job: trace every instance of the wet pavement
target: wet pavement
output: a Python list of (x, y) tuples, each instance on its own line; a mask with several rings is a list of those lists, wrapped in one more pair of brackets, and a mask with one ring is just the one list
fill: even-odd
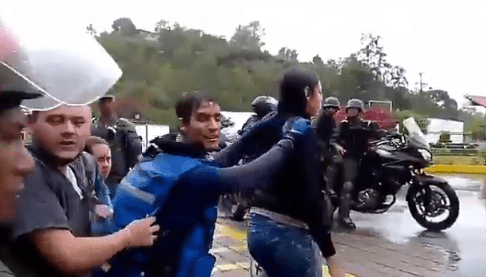
[[(412, 218), (405, 200), (406, 190), (401, 191), (396, 204), (385, 214), (368, 214), (352, 213), (352, 217), (358, 227), (356, 231), (349, 233), (334, 231), (333, 239), (339, 254), (347, 261), (347, 271), (357, 276), (432, 276), (455, 277), (484, 276), (486, 272), (486, 211), (484, 202), (480, 198), (480, 191), (485, 177), (477, 176), (440, 175), (453, 186), (460, 199), (460, 214), (458, 219), (452, 227), (442, 232), (428, 232)], [(213, 252), (219, 259), (213, 276), (250, 276), (249, 255), (246, 248), (245, 223), (236, 223), (220, 218)]]
[(454, 188), (460, 199), (460, 213), (457, 221), (452, 227), (439, 233), (427, 231), (417, 223), (410, 214), (405, 198), (406, 191), (401, 191), (400, 196), (395, 205), (387, 213), (380, 215), (374, 215), (353, 213), (352, 216), (358, 228), (357, 232), (384, 238), (398, 245), (420, 244), (430, 246), (440, 251), (446, 255), (447, 262), (442, 277), (463, 277), (486, 276), (486, 211), (484, 201), (480, 199), (480, 193), (484, 180), (484, 176), (474, 175), (465, 176), (457, 175), (437, 175), (447, 180)]
[(401, 198), (391, 210), (384, 214), (378, 215), (353, 214), (356, 223), (359, 227), (358, 232), (364, 232), (388, 239), (396, 244), (419, 244), (431, 246), (441, 251), (446, 255), (447, 261), (443, 276), (450, 277), (482, 276), (486, 275), (486, 212), (484, 202), (480, 198), (480, 191), (485, 177), (479, 176), (440, 175), (453, 186), (460, 199), (460, 214), (458, 220), (451, 228), (439, 233), (425, 231), (411, 216), (402, 192)]

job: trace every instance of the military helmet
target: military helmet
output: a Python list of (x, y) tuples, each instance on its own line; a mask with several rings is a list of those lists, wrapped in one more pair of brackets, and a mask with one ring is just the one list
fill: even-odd
[(257, 96), (252, 102), (252, 107), (260, 104), (261, 103), (268, 103), (276, 105), (278, 104), (278, 101), (274, 98), (270, 96)]
[(277, 110), (278, 102), (275, 98), (268, 96), (258, 96), (253, 100), (252, 105), (252, 109), (258, 116), (262, 117), (271, 112)]
[(323, 104), (323, 108), (332, 107), (340, 108), (340, 101), (335, 97), (330, 97), (326, 98)]
[(346, 110), (350, 108), (357, 108), (360, 112), (364, 110), (364, 106), (363, 102), (359, 99), (350, 99), (347, 103), (347, 105)]

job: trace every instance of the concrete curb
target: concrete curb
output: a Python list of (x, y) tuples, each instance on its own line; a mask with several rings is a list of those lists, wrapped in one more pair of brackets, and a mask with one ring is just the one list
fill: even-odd
[(486, 174), (486, 166), (480, 165), (451, 165), (435, 164), (425, 169), (426, 172), (431, 173), (445, 173), (466, 174)]

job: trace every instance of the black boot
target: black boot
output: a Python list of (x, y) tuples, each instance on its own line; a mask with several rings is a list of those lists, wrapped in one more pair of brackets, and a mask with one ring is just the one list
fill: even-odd
[(344, 228), (349, 230), (353, 230), (356, 229), (356, 226), (351, 219), (349, 215), (350, 215), (350, 208), (352, 201), (351, 193), (352, 191), (352, 183), (348, 182), (346, 182), (343, 186), (343, 190), (341, 198), (340, 206), (339, 207), (338, 222), (340, 226)]

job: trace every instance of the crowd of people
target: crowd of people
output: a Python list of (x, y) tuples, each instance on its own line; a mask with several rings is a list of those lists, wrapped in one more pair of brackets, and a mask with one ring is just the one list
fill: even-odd
[[(176, 105), (176, 114), (181, 120), (178, 133), (156, 138), (144, 153), (133, 123), (116, 115), (113, 96), (105, 95), (99, 98), (100, 117), (93, 122), (91, 106), (63, 102), (41, 109), (31, 109), (27, 115), (20, 106), (23, 100), (33, 101), (47, 95), (30, 91), (23, 86), (0, 86), (0, 187), (0, 219), (2, 223), (0, 276), (165, 276), (169, 277), (210, 276), (215, 263), (215, 257), (210, 254), (217, 216), (217, 205), (220, 195), (242, 192), (236, 220), (242, 220), (245, 212), (249, 211), (248, 247), (251, 255), (268, 276), (322, 276), (318, 252), (326, 259), (332, 277), (344, 275), (341, 261), (337, 258), (331, 235), (333, 209), (329, 194), (340, 192), (339, 223), (346, 228), (356, 228), (349, 215), (358, 162), (367, 150), (367, 139), (373, 135), (374, 125), (359, 119), (364, 105), (359, 99), (350, 99), (346, 108), (348, 118), (337, 127), (333, 117), (340, 108), (339, 100), (330, 96), (322, 103), (322, 88), (317, 75), (310, 71), (291, 69), (281, 79), (278, 100), (265, 96), (257, 98), (252, 104), (255, 114), (245, 125), (236, 141), (220, 150), (221, 113), (219, 104), (206, 92), (187, 93)], [(342, 186), (337, 187), (324, 176), (329, 167), (337, 167), (342, 174)], [(23, 139), (25, 129), (33, 139), (26, 145)], [(342, 163), (335, 162), (335, 155), (343, 156)], [(25, 82), (24, 78), (15, 78), (15, 82)]]

